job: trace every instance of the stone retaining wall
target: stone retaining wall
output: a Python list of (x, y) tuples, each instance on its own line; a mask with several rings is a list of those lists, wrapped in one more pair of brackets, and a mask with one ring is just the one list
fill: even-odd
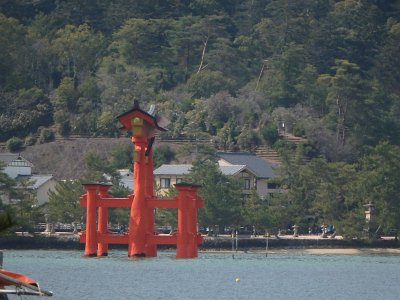
[[(372, 241), (364, 240), (319, 239), (300, 239), (302, 238), (280, 239), (272, 238), (268, 240), (268, 248), (286, 248), (290, 249), (303, 248), (396, 248), (400, 247), (400, 242), (393, 240), (376, 240)], [(15, 249), (19, 250), (38, 249), (81, 250), (83, 251), (84, 245), (80, 243), (77, 236), (66, 237), (64, 236), (37, 236), (33, 237), (21, 236), (13, 236), (11, 237), (4, 237), (0, 238), (0, 249)], [(200, 250), (232, 250), (232, 239), (228, 237), (205, 237), (203, 243), (200, 247)], [(257, 249), (266, 249), (266, 239), (258, 238), (240, 238), (238, 241), (238, 250)], [(126, 249), (128, 245), (110, 245), (110, 249)], [(160, 249), (165, 249), (174, 248), (174, 246), (159, 246)], [(234, 239), (234, 246), (237, 244)]]

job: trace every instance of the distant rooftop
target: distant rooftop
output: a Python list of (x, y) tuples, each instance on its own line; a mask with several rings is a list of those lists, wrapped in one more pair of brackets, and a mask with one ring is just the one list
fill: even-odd
[(122, 169), (118, 170), (121, 176), (120, 183), (120, 184), (126, 188), (127, 188), (132, 191), (133, 191), (133, 176), (132, 172), (128, 169)]
[(19, 162), (17, 161), (23, 162), (27, 165), (32, 167), (33, 165), (19, 154), (15, 153), (0, 153), (0, 161), (4, 162), (5, 166), (11, 165), (14, 162)]
[(272, 164), (254, 154), (237, 152), (217, 152), (217, 156), (221, 159), (232, 165), (244, 165), (259, 178), (270, 178), (275, 177), (274, 169), (275, 165)]
[(190, 170), (192, 167), (192, 165), (190, 164), (178, 164), (172, 165), (164, 164), (158, 168), (154, 170), (154, 175), (184, 175), (189, 174)]
[(33, 175), (29, 177), (29, 180), (33, 182), (32, 183), (29, 187), (29, 188), (36, 189), (43, 185), (44, 184), (48, 181), (54, 178), (53, 175)]
[(47, 182), (52, 179), (54, 179), (54, 176), (50, 174), (43, 175), (35, 174), (33, 175), (21, 175), (16, 178), (17, 181), (28, 180), (29, 184), (27, 187), (27, 188), (32, 189), (37, 189), (41, 186)]
[(234, 175), (240, 172), (246, 168), (246, 166), (244, 165), (231, 165), (229, 166), (219, 166), (220, 171), (225, 175)]
[[(173, 175), (177, 176), (181, 175), (185, 175), (189, 174), (192, 167), (192, 165), (190, 164), (178, 164), (172, 165), (164, 164), (158, 168), (154, 171), (154, 175)], [(246, 166), (244, 165), (230, 165), (228, 166), (219, 166), (220, 171), (225, 175), (232, 175), (236, 174), (246, 168)]]

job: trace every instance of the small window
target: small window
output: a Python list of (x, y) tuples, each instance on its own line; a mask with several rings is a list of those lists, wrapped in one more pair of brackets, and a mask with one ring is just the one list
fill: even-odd
[(160, 178), (160, 187), (163, 188), (169, 188), (170, 186), (170, 178)]
[(250, 179), (244, 179), (244, 187), (242, 187), (246, 190), (250, 190)]
[(183, 182), (183, 178), (176, 178), (176, 183), (179, 184), (177, 183), (182, 183)]
[(269, 182), (267, 186), (268, 188), (269, 189), (276, 189), (277, 188), (277, 184), (272, 182), (270, 184)]

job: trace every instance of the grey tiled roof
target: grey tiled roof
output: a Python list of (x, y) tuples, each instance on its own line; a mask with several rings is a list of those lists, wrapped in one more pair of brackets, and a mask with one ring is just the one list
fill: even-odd
[(189, 174), (190, 170), (192, 167), (192, 165), (190, 164), (180, 164), (172, 165), (164, 164), (158, 168), (154, 170), (154, 175), (182, 175)]
[(275, 177), (274, 165), (268, 162), (262, 158), (254, 154), (244, 153), (237, 152), (237, 153), (231, 152), (233, 153), (227, 152), (217, 152), (217, 156), (230, 164), (235, 165), (244, 165), (251, 171), (259, 178), (270, 178)]
[(231, 165), (229, 166), (219, 166), (220, 171), (225, 175), (234, 175), (240, 172), (247, 167), (244, 165)]
[[(154, 175), (177, 175), (175, 176), (189, 174), (192, 167), (192, 165), (190, 164), (183, 164), (169, 165), (165, 164), (155, 170), (154, 171)], [(246, 166), (244, 165), (230, 165), (228, 166), (219, 166), (220, 171), (225, 175), (232, 175), (236, 174), (246, 168)]]
[(28, 187), (31, 188), (36, 189), (38, 188), (48, 181), (54, 178), (53, 177), (52, 175), (33, 175), (29, 177), (29, 181), (32, 181), (32, 184)]
[(37, 174), (33, 174), (35, 175), (20, 175), (16, 177), (17, 182), (28, 181), (29, 186), (28, 184), (27, 188), (30, 189), (37, 189), (47, 182), (52, 179), (54, 179), (53, 175), (49, 174), (43, 175)]

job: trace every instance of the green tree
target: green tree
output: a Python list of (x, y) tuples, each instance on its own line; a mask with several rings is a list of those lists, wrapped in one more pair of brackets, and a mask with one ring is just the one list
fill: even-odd
[(24, 147), (24, 142), (22, 139), (15, 137), (13, 137), (7, 141), (6, 146), (7, 144), (7, 149), (11, 152), (16, 152), (21, 151)]
[(30, 89), (22, 89), (17, 92), (19, 93), (8, 93), (0, 96), (0, 103), (4, 102), (4, 106), (0, 111), (0, 125), (2, 129), (0, 133), (0, 139), (5, 140), (14, 136), (22, 138), (30, 133), (34, 133), (40, 126), (49, 126), (52, 122), (52, 108), (49, 99), (44, 95), (43, 91), (37, 88), (32, 88)]
[(125, 23), (114, 35), (114, 43), (110, 47), (115, 47), (121, 56), (128, 65), (135, 65), (143, 67), (148, 66), (148, 67), (168, 63), (168, 57), (163, 57), (167, 44), (166, 36), (163, 33), (166, 24), (163, 20), (147, 19), (128, 19)]
[(391, 145), (384, 141), (375, 147), (369, 147), (364, 155), (360, 160), (360, 170), (358, 174), (353, 196), (356, 199), (362, 204), (372, 203), (376, 205), (376, 223), (383, 231), (387, 233), (392, 230), (396, 230), (396, 236), (400, 227), (400, 212), (399, 187), (397, 183), (400, 173), (399, 147)]
[(242, 129), (237, 139), (237, 143), (241, 150), (253, 152), (258, 145), (260, 145), (260, 139), (257, 132), (250, 128), (248, 124), (245, 124)]
[(21, 63), (23, 60), (23, 47), (25, 46), (26, 38), (26, 29), (15, 18), (9, 18), (1, 13), (0, 16), (0, 86), (9, 90), (11, 89), (20, 88), (24, 81), (24, 73), (20, 72)]
[(161, 145), (155, 148), (153, 156), (154, 166), (156, 168), (160, 167), (163, 164), (167, 164), (171, 162), (175, 157), (175, 152), (166, 144), (161, 144)]
[(117, 173), (116, 168), (108, 161), (102, 158), (96, 153), (93, 151), (89, 151), (84, 155), (84, 159), (86, 170), (83, 179), (85, 182), (89, 182), (93, 181), (98, 182), (109, 182), (105, 176), (111, 176), (112, 183), (118, 184), (119, 176)]
[(67, 180), (58, 182), (54, 190), (49, 191), (49, 202), (47, 205), (47, 211), (50, 222), (59, 222), (68, 223), (77, 222), (81, 223), (83, 219), (83, 209), (80, 205), (80, 196), (83, 194), (84, 190), (80, 181)]
[(242, 205), (241, 184), (236, 180), (227, 176), (222, 174), (215, 163), (210, 161), (197, 161), (193, 167), (188, 178), (190, 182), (201, 185), (201, 188), (198, 194), (205, 200), (205, 208), (199, 210), (199, 221), (200, 225), (205, 227), (210, 226), (219, 225), (221, 229), (227, 226), (239, 225), (242, 220)]
[(268, 205), (267, 201), (261, 199), (255, 190), (252, 190), (249, 200), (245, 201), (243, 210), (244, 212), (244, 220), (245, 224), (254, 226), (258, 230), (268, 229), (271, 225), (270, 215), (268, 209)]
[[(177, 209), (173, 208), (174, 209), (168, 208), (157, 208), (155, 214), (155, 221), (157, 225), (162, 226), (170, 226), (172, 230), (173, 229), (177, 227), (178, 220), (177, 215), (178, 214)], [(160, 196), (162, 198), (171, 199), (177, 196), (177, 191), (175, 187), (171, 186), (164, 195)]]
[(356, 119), (360, 114), (364, 114), (363, 106), (365, 86), (359, 74), (359, 66), (346, 60), (336, 60), (333, 68), (335, 71), (335, 76), (321, 75), (319, 81), (328, 83), (328, 92), (326, 100), (330, 110), (329, 114), (326, 117), (328, 124), (331, 123), (336, 132), (336, 143), (339, 153), (349, 141), (349, 136), (351, 136), (352, 130), (355, 127)]
[(335, 163), (330, 163), (323, 159), (314, 159), (308, 163), (305, 163), (302, 153), (298, 153), (293, 160), (289, 154), (283, 157), (283, 164), (279, 171), (280, 175), (278, 179), (280, 185), (285, 192), (277, 195), (273, 201), (272, 209), (279, 226), (283, 223), (287, 226), (295, 223), (303, 228), (307, 228), (312, 224), (308, 224), (306, 217), (311, 215), (316, 217), (318, 222), (328, 224), (334, 224), (338, 232), (350, 238), (362, 235), (362, 226), (365, 222), (360, 216), (363, 211), (362, 204), (353, 195), (353, 188), (357, 174), (355, 166), (341, 162)]
[(39, 143), (43, 144), (46, 143), (53, 141), (54, 141), (55, 137), (54, 133), (51, 129), (45, 128), (43, 128), (40, 130)]
[(384, 34), (385, 40), (381, 45), (377, 55), (374, 62), (374, 73), (380, 80), (383, 86), (390, 91), (394, 91), (398, 90), (398, 82), (400, 82), (400, 61), (399, 57), (394, 53), (397, 53), (397, 46), (400, 42), (400, 22), (393, 18), (389, 18), (386, 24)]
[(16, 183), (14, 179), (10, 178), (7, 174), (3, 172), (4, 168), (4, 163), (0, 161), (0, 193), (2, 196), (0, 199), (0, 233), (16, 224), (15, 213), (10, 205), (3, 204), (2, 198), (3, 197), (10, 199), (13, 194), (13, 191), (15, 187)]
[(34, 192), (31, 187), (33, 182), (28, 179), (23, 179), (21, 180), (15, 181), (15, 186), (10, 189), (8, 195), (9, 198), (12, 202), (12, 215), (14, 219), (19, 231), (27, 231), (33, 233), (34, 231), (34, 224), (41, 221), (40, 214), (41, 209), (37, 204), (37, 198)]
[(227, 123), (225, 123), (223, 127), (218, 130), (216, 138), (217, 148), (221, 150), (232, 150), (235, 148), (237, 135), (236, 130), (235, 121), (231, 118), (230, 118)]
[(131, 143), (126, 143), (124, 144), (118, 144), (112, 148), (111, 154), (112, 158), (110, 163), (113, 168), (120, 169), (130, 169), (132, 168), (133, 156), (133, 147)]
[(276, 125), (270, 124), (261, 129), (261, 134), (263, 138), (267, 143), (270, 147), (271, 146), (279, 139), (278, 129)]
[(55, 91), (53, 96), (51, 100), (52, 100), (53, 105), (57, 111), (62, 110), (68, 112), (72, 112), (72, 113), (77, 111), (77, 103), (79, 94), (75, 87), (74, 79), (70, 77), (64, 77), (58, 87)]
[(0, 234), (4, 234), (4, 231), (15, 225), (15, 220), (13, 220), (11, 209), (2, 205), (0, 205), (1, 206), (0, 213)]
[(231, 91), (233, 87), (233, 81), (226, 77), (222, 72), (218, 71), (210, 71), (204, 70), (201, 72), (193, 75), (188, 79), (186, 88), (189, 92), (193, 93), (193, 97), (199, 97), (197, 98), (205, 97), (209, 97), (214, 94), (221, 91)]
[(296, 88), (299, 82), (299, 79), (306, 65), (306, 54), (303, 45), (291, 43), (278, 55), (274, 56), (266, 62), (267, 68), (260, 83), (260, 89), (269, 101), (272, 107), (279, 107), (277, 106), (290, 107), (296, 105), (302, 98), (299, 92)]
[(235, 107), (233, 106), (234, 100), (227, 92), (220, 92), (215, 94), (208, 98), (205, 102), (205, 121), (207, 128), (208, 132), (215, 136), (217, 130), (223, 127), (226, 122), (228, 122), (232, 115), (235, 114)]
[(117, 126), (117, 123), (114, 116), (109, 112), (107, 111), (103, 111), (100, 115), (97, 120), (97, 127), (96, 134), (98, 134), (104, 136), (109, 136), (114, 137), (119, 135), (120, 131)]
[(64, 76), (72, 78), (74, 82), (80, 82), (91, 72), (95, 70), (101, 56), (104, 50), (104, 38), (101, 34), (93, 32), (87, 23), (79, 26), (68, 25), (57, 31), (56, 36), (52, 43), (54, 50), (60, 59), (60, 66)]

